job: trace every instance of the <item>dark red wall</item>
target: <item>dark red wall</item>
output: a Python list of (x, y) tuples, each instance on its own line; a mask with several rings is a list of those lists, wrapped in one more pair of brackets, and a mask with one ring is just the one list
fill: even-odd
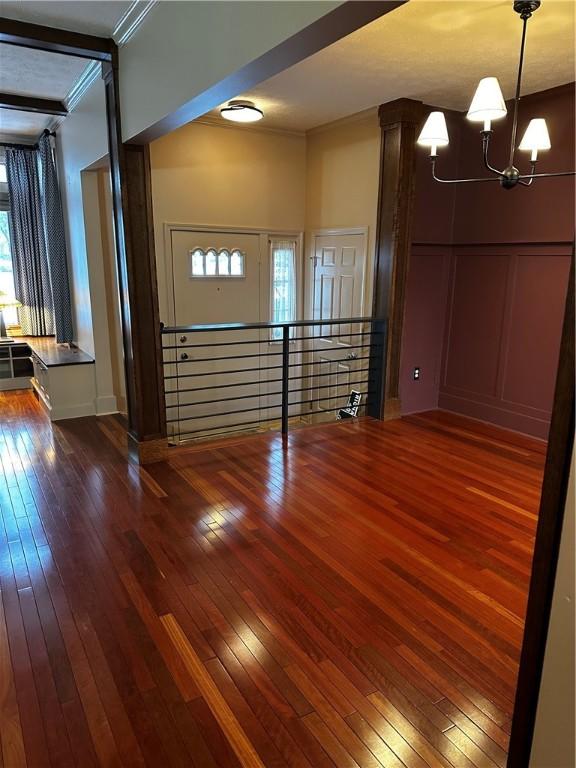
[[(408, 281), (401, 370), (401, 397), (403, 413), (442, 407), (544, 438), (548, 431), (572, 241), (574, 237), (574, 178), (535, 181), (532, 187), (502, 190), (497, 183), (443, 187), (430, 179), (429, 161), (423, 152), (419, 159), (413, 248)], [(526, 97), (521, 102), (519, 138), (531, 117), (546, 117), (553, 149), (541, 155), (541, 171), (574, 170), (574, 84)], [(440, 157), (438, 171), (441, 176), (482, 175), (478, 129), (463, 118), (449, 119), (450, 146)], [(504, 121), (496, 122), (491, 161), (496, 167), (506, 165), (511, 113)], [(412, 377), (413, 366), (421, 366), (421, 379), (415, 382)], [(517, 153), (517, 163), (526, 168), (524, 153)]]

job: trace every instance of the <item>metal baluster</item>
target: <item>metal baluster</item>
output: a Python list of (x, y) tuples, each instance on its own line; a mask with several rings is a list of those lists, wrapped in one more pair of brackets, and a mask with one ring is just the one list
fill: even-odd
[(290, 325), (283, 326), (282, 353), (282, 412), (281, 410), (282, 435), (285, 436), (288, 434), (289, 400), (289, 362), (290, 350), (289, 346), (290, 340)]

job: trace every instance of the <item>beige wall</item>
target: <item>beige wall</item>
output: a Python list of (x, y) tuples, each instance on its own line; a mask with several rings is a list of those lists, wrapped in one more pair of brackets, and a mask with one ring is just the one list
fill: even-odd
[(306, 235), (307, 244), (311, 244), (311, 232), (316, 229), (351, 227), (368, 227), (368, 255), (366, 272), (365, 313), (370, 314), (372, 291), (378, 192), (380, 147), (380, 132), (376, 110), (370, 113), (361, 115), (309, 132), (307, 138)]
[(166, 320), (167, 287), (165, 263), (164, 224), (171, 223), (238, 227), (278, 231), (305, 231), (307, 246), (311, 243), (314, 229), (368, 227), (368, 252), (365, 311), (370, 311), (377, 208), (380, 138), (377, 116), (375, 111), (310, 132), (306, 136), (244, 127), (225, 127), (194, 122), (151, 144), (152, 190), (161, 320)]
[(571, 475), (566, 506), (552, 608), (535, 729), (530, 768), (573, 768), (576, 764), (575, 741), (575, 608), (575, 559), (576, 473), (575, 454), (572, 459)]
[(305, 191), (306, 149), (304, 136), (252, 129), (221, 127), (199, 123), (192, 123), (151, 144), (151, 162), (153, 205), (160, 311), (161, 320), (166, 320), (166, 292), (164, 238), (164, 224), (170, 223), (249, 228), (273, 231), (303, 231), (305, 223)]
[(100, 221), (100, 229), (102, 245), (102, 257), (104, 276), (104, 285), (106, 297), (106, 312), (110, 347), (113, 388), (118, 410), (122, 413), (126, 413), (127, 409), (121, 312), (114, 229), (112, 192), (110, 171), (107, 166), (96, 171), (98, 178), (98, 201)]
[(57, 134), (56, 147), (66, 229), (75, 339), (79, 347), (95, 358), (96, 392), (95, 413), (103, 413), (116, 410), (116, 399), (114, 395), (110, 342), (106, 310), (106, 300), (102, 254), (97, 181), (95, 174), (83, 176), (82, 171), (107, 153), (107, 135), (105, 101), (103, 81), (99, 79), (93, 83), (82, 100), (61, 125)]

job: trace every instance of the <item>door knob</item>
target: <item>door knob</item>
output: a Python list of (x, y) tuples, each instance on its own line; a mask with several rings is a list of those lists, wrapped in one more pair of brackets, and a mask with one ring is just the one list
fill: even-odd
[(185, 343), (187, 340), (187, 336), (183, 335), (179, 339), (181, 343)]
[(357, 359), (357, 354), (353, 352), (352, 352), (348, 354), (345, 359), (348, 360), (353, 360)]
[(185, 353), (186, 352), (180, 354), (180, 359), (183, 360), (187, 360), (189, 356), (187, 355), (189, 354)]

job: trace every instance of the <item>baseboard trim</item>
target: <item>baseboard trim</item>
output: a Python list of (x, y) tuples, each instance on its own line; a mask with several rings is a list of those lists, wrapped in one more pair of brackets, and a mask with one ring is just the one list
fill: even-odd
[(549, 421), (513, 411), (506, 410), (492, 405), (458, 397), (453, 395), (440, 394), (438, 406), (441, 410), (450, 411), (498, 426), (543, 440), (547, 440), (550, 425)]
[(116, 413), (118, 412), (118, 405), (116, 396), (112, 395), (106, 396), (96, 396), (95, 409), (96, 415), (101, 416)]

